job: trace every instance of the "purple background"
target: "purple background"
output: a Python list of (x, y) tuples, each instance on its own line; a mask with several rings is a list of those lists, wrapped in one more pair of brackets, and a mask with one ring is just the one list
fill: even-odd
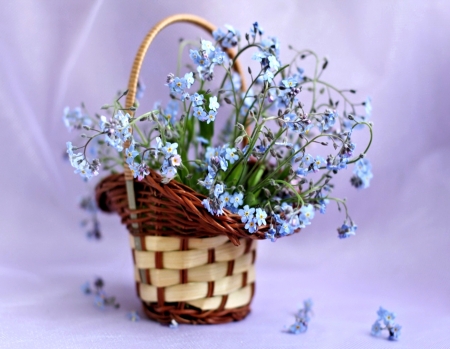
[[(249, 348), (432, 348), (450, 348), (450, 236), (448, 226), (449, 202), (449, 118), (450, 6), (446, 1), (246, 1), (242, 4), (226, 1), (132, 1), (30, 1), (3, 2), (0, 14), (0, 94), (1, 115), (0, 230), (0, 346), (11, 348), (62, 347), (107, 347), (234, 348), (240, 345)], [(62, 110), (67, 105), (75, 107), (83, 100), (91, 111), (108, 102), (118, 88), (125, 88), (134, 55), (141, 40), (154, 23), (168, 15), (183, 12), (198, 14), (218, 25), (229, 23), (244, 32), (257, 19), (268, 34), (279, 36), (282, 44), (282, 59), (289, 60), (288, 44), (315, 50), (321, 56), (327, 55), (331, 63), (323, 78), (339, 86), (357, 89), (362, 100), (368, 93), (373, 97), (375, 141), (369, 155), (374, 167), (374, 178), (369, 189), (359, 192), (349, 187), (347, 175), (338, 183), (347, 199), (352, 216), (359, 226), (356, 237), (342, 241), (336, 238), (336, 228), (343, 220), (334, 209), (324, 216), (317, 215), (312, 225), (296, 236), (273, 243), (261, 242), (257, 264), (257, 290), (251, 315), (241, 323), (216, 326), (183, 326), (174, 331), (147, 320), (132, 324), (125, 317), (127, 311), (140, 310), (140, 304), (135, 295), (127, 233), (116, 216), (101, 217), (105, 238), (100, 243), (86, 241), (78, 224), (83, 215), (77, 208), (77, 198), (86, 193), (86, 187), (61, 160), (65, 142), (75, 136), (67, 133), (61, 121)], [(169, 28), (156, 40), (145, 63), (143, 78), (147, 87), (144, 104), (150, 106), (165, 95), (164, 76), (174, 68), (178, 37), (195, 38), (205, 34), (194, 28), (181, 24)], [(396, 312), (398, 321), (403, 327), (403, 336), (398, 344), (371, 337), (369, 331), (380, 305)], [(93, 307), (91, 298), (82, 295), (78, 286), (98, 275), (105, 279), (107, 292), (118, 297), (122, 308), (103, 312)], [(313, 297), (315, 314), (306, 334), (295, 336), (282, 333), (283, 326), (293, 323), (293, 315), (302, 299)]]

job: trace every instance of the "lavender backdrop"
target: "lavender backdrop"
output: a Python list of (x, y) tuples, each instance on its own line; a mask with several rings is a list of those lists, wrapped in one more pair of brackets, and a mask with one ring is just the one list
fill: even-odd
[[(75, 1), (21, 1), (3, 1), (0, 13), (0, 94), (1, 115), (0, 230), (0, 347), (17, 348), (58, 347), (107, 347), (234, 348), (239, 345), (249, 348), (432, 348), (450, 348), (450, 305), (450, 237), (447, 220), (449, 212), (449, 119), (450, 4), (446, 1), (261, 1), (245, 1), (241, 4), (228, 1)], [(62, 159), (65, 141), (71, 138), (61, 122), (62, 109), (67, 105), (75, 107), (83, 100), (91, 111), (108, 101), (117, 90), (125, 87), (134, 54), (145, 33), (162, 17), (181, 12), (198, 14), (219, 25), (229, 23), (245, 32), (255, 19), (270, 33), (279, 37), (285, 50), (281, 57), (289, 58), (288, 43), (300, 48), (310, 48), (331, 59), (326, 78), (340, 86), (358, 89), (362, 100), (368, 94), (372, 95), (374, 107), (375, 140), (370, 155), (375, 177), (369, 190), (358, 192), (349, 187), (347, 177), (340, 182), (359, 230), (356, 237), (343, 241), (337, 240), (335, 228), (343, 221), (336, 211), (316, 218), (312, 225), (296, 236), (273, 243), (262, 241), (258, 258), (258, 285), (251, 315), (241, 323), (216, 326), (183, 326), (174, 331), (149, 321), (129, 322), (125, 315), (127, 311), (141, 309), (134, 290), (131, 259), (126, 232), (116, 217), (101, 217), (105, 238), (99, 243), (86, 241), (78, 224), (83, 215), (77, 209), (77, 198), (86, 192), (85, 186)], [(177, 38), (205, 36), (196, 29), (181, 24), (167, 29), (156, 41), (145, 64), (143, 78), (147, 86), (144, 105), (150, 106), (164, 95), (164, 76), (174, 68)], [(398, 321), (403, 327), (403, 336), (398, 344), (370, 337), (369, 331), (380, 305), (396, 312)], [(81, 294), (78, 286), (96, 276), (105, 278), (107, 292), (118, 297), (122, 309), (102, 312), (92, 306), (92, 299)], [(283, 326), (291, 324), (298, 305), (307, 297), (313, 297), (315, 314), (307, 334), (295, 336), (282, 333)]]

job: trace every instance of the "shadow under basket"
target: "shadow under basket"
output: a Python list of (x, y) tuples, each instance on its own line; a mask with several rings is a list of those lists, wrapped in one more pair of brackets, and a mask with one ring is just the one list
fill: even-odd
[(110, 175), (98, 184), (96, 191), (97, 203), (104, 212), (117, 212), (129, 231), (134, 264), (137, 291), (148, 317), (162, 323), (170, 323), (173, 318), (179, 323), (202, 324), (216, 324), (241, 320), (250, 312), (250, 304), (254, 294), (255, 274), (254, 265), (256, 254), (256, 239), (264, 238), (264, 229), (253, 234), (248, 234), (240, 220), (240, 216), (225, 210), (225, 215), (213, 216), (202, 206), (203, 195), (176, 181), (162, 185), (160, 175), (153, 171), (141, 181), (134, 181), (137, 209), (132, 211), (128, 208), (127, 191), (123, 174)]

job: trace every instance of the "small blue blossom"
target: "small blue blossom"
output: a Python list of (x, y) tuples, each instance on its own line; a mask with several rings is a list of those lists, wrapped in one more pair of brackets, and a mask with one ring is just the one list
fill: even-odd
[(241, 208), (238, 212), (238, 213), (241, 217), (241, 221), (244, 223), (245, 223), (253, 218), (255, 211), (255, 209), (254, 208), (250, 208), (249, 205), (245, 205), (242, 210)]
[(136, 311), (132, 311), (132, 312), (127, 313), (127, 317), (130, 321), (134, 322), (138, 322), (140, 320), (140, 316), (138, 315)]
[(313, 163), (314, 159), (310, 154), (305, 154), (302, 158), (301, 163), (305, 165), (305, 166), (309, 166)]
[(377, 320), (372, 326), (371, 330), (371, 334), (374, 336), (380, 336), (381, 334), (382, 329), (380, 324)]
[(231, 48), (237, 45), (237, 44), (240, 39), (240, 35), (239, 31), (235, 30), (231, 25), (225, 25), (226, 31), (224, 31), (220, 28), (213, 32), (213, 36), (214, 38), (222, 47), (227, 48)]
[(195, 93), (195, 94), (191, 96), (191, 99), (195, 105), (196, 106), (200, 106), (204, 104), (204, 96), (201, 94)]
[(201, 121), (206, 121), (207, 119), (207, 115), (203, 108), (204, 107), (199, 106), (198, 107), (194, 107), (193, 114), (195, 117)]
[(91, 286), (90, 288), (90, 284), (89, 282), (85, 282), (85, 283), (81, 285), (81, 289), (84, 294), (88, 294), (92, 293)]
[(312, 164), (313, 166), (313, 171), (316, 172), (322, 167), (325, 167), (327, 163), (326, 164), (326, 160), (323, 157), (319, 156), (318, 155)]
[(176, 155), (177, 153), (178, 144), (177, 143), (173, 143), (167, 142), (165, 146), (162, 149), (162, 151), (166, 159), (170, 158), (172, 156)]
[(371, 164), (368, 159), (364, 158), (363, 159), (359, 159), (355, 164), (354, 170), (353, 171), (354, 175), (351, 179), (351, 184), (354, 186), (358, 189), (364, 189), (370, 186), (370, 181), (373, 177), (373, 175), (371, 171)]
[(183, 78), (175, 77), (173, 81), (168, 84), (169, 87), (171, 92), (181, 94), (185, 92), (185, 88), (186, 89), (188, 84), (185, 78)]
[(307, 323), (304, 322), (300, 320), (299, 320), (294, 323), (294, 324), (290, 326), (288, 332), (294, 334), (298, 334), (303, 333), (307, 331)]
[(85, 115), (79, 107), (78, 107), (71, 110), (68, 106), (64, 110), (63, 120), (65, 125), (69, 131), (73, 130), (74, 129), (81, 129), (83, 125), (90, 126), (91, 126), (93, 122), (92, 121), (86, 113)]
[(255, 213), (255, 217), (256, 221), (259, 226), (265, 225), (267, 224), (265, 218), (266, 220), (267, 214), (264, 209), (258, 208), (257, 208)]
[(177, 113), (178, 115), (179, 104), (177, 101), (173, 100), (171, 100), (168, 104), (166, 108), (164, 109), (163, 116), (164, 114), (166, 120), (172, 125), (174, 125), (176, 119)]
[(225, 158), (230, 161), (231, 164), (234, 164), (236, 160), (240, 159), (239, 158), (236, 148), (227, 148)]
[(402, 326), (398, 325), (400, 324), (395, 324), (394, 326), (389, 328), (389, 335), (388, 339), (394, 341), (398, 340), (401, 333)]
[(246, 223), (245, 228), (246, 229), (250, 232), (248, 233), (253, 233), (257, 231), (257, 223), (256, 218), (249, 218)]
[(206, 121), (208, 125), (211, 122), (215, 121), (215, 118), (217, 114), (217, 112), (213, 110), (210, 110), (207, 116), (206, 117)]
[(268, 229), (267, 233), (266, 231), (265, 238), (271, 240), (271, 242), (275, 242), (277, 240), (275, 234), (276, 236), (276, 228), (275, 230), (271, 224), (269, 231)]
[(214, 192), (214, 196), (217, 198), (221, 197), (220, 196), (224, 191), (224, 185), (222, 184), (216, 184), (215, 187)]
[(208, 55), (212, 52), (215, 51), (215, 48), (212, 42), (205, 40), (201, 40), (201, 47), (203, 51), (205, 51)]
[(105, 299), (104, 295), (100, 294), (97, 294), (94, 298), (94, 303), (97, 307), (101, 309), (105, 309)]
[[(389, 311), (381, 307), (377, 312), (378, 318), (372, 326), (371, 331), (372, 336), (380, 336), (383, 330), (387, 330), (389, 334), (388, 339), (394, 341), (398, 340), (401, 333), (402, 326), (393, 322), (396, 316), (395, 313)], [(383, 323), (385, 327), (382, 326), (382, 322)]]
[(232, 196), (228, 192), (224, 192), (220, 197), (220, 200), (224, 203), (224, 207), (228, 207), (232, 205), (233, 204), (232, 200)]
[(250, 30), (250, 34), (253, 38), (254, 37), (258, 34), (261, 35), (263, 35), (264, 31), (262, 27), (259, 26), (258, 22), (254, 22)]
[(274, 77), (274, 74), (269, 70), (267, 70), (263, 75), (263, 80), (265, 81), (269, 81), (267, 82), (271, 83)]
[(272, 70), (276, 71), (280, 68), (280, 64), (275, 56), (272, 55), (268, 57), (269, 65), (269, 66)]
[(339, 238), (343, 239), (347, 238), (351, 236), (354, 236), (357, 229), (357, 226), (352, 223), (351, 225), (348, 225), (344, 223), (341, 227), (337, 229)]
[(301, 213), (300, 218), (304, 225), (309, 225), (311, 220), (313, 219), (315, 214), (314, 210), (314, 206), (310, 204), (309, 204), (301, 207), (300, 211)]
[(135, 146), (136, 145), (132, 144), (125, 150), (126, 160), (126, 162), (130, 165), (134, 162), (134, 158), (139, 154), (139, 152), (135, 150)]
[(243, 194), (242, 192), (238, 192), (233, 195), (231, 202), (234, 207), (237, 208), (243, 204)]

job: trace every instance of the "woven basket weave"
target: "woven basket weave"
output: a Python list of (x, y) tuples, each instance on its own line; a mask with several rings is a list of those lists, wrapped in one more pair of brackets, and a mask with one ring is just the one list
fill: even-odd
[[(118, 213), (130, 232), (130, 240), (135, 268), (137, 292), (143, 303), (145, 312), (150, 318), (163, 323), (168, 323), (173, 319), (180, 323), (213, 324), (241, 320), (250, 312), (249, 306), (254, 294), (256, 239), (263, 239), (268, 227), (262, 227), (254, 234), (248, 234), (239, 216), (226, 210), (224, 215), (212, 216), (204, 208), (201, 202), (205, 196), (174, 180), (167, 184), (162, 184), (160, 175), (153, 171), (141, 181), (134, 180), (127, 165), (125, 165), (124, 174), (111, 175), (100, 182), (96, 189), (96, 197), (100, 208), (105, 211)], [(153, 39), (164, 27), (177, 22), (188, 22), (203, 28), (211, 33), (216, 28), (201, 18), (190, 15), (175, 15), (162, 20), (149, 32), (141, 45), (135, 59), (129, 81), (126, 108), (130, 108), (134, 104), (138, 77), (145, 53)], [(240, 65), (236, 62), (233, 68), (242, 76)], [(227, 50), (231, 58), (236, 54), (231, 50)]]

